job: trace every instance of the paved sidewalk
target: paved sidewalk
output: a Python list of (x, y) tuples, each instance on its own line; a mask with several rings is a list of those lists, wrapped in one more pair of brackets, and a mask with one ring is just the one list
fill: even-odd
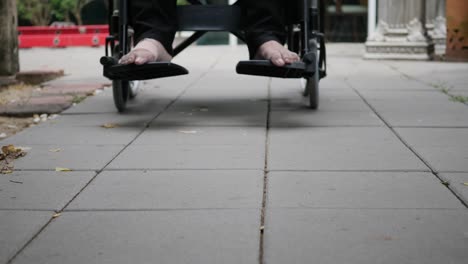
[[(143, 89), (125, 114), (116, 114), (110, 89), (69, 109), (58, 118), (22, 132), (1, 142), (30, 148), (28, 155), (15, 161), (15, 173), (0, 176), (0, 263), (28, 264), (137, 263), (315, 263), (319, 264), (440, 263), (465, 264), (468, 260), (468, 105), (458, 102), (468, 95), (468, 64), (431, 62), (362, 61), (360, 45), (329, 45), (329, 76), (321, 82), (321, 106), (317, 112), (305, 108), (299, 81), (235, 75), (235, 62), (248, 56), (245, 48), (215, 47), (193, 47), (175, 60), (192, 71), (190, 75), (144, 82)], [(95, 49), (70, 49), (66, 50), (27, 50), (20, 53), (22, 66), (34, 68), (41, 63), (54, 68), (68, 59), (65, 71), (72, 74), (55, 82), (80, 83), (104, 81), (97, 61), (102, 51)], [(71, 168), (73, 172), (55, 172), (56, 167)], [(114, 128), (104, 129), (103, 124), (117, 124)]]

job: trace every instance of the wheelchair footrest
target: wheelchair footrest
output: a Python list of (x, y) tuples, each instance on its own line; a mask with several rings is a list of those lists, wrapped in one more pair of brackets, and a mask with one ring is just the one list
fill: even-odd
[(249, 61), (241, 61), (237, 64), (236, 71), (239, 74), (243, 74), (250, 75), (271, 77), (284, 78), (301, 78), (307, 75), (306, 69), (307, 69), (305, 62), (297, 62), (280, 67), (276, 66), (267, 60), (251, 60)]
[(130, 64), (128, 65), (122, 65), (118, 64), (110, 65), (101, 58), (101, 62), (104, 66), (104, 76), (112, 80), (144, 80), (160, 78), (182, 75), (188, 74), (188, 70), (181, 66), (174, 63), (168, 62), (153, 62), (141, 65)]

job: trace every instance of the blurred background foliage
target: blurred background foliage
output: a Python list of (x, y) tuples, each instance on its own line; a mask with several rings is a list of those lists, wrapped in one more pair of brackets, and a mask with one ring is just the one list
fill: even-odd
[[(100, 20), (105, 19), (106, 12), (109, 0), (17, 0), (18, 14), (20, 25), (46, 26), (54, 22), (60, 22), (71, 23), (80, 25), (90, 23), (105, 23), (105, 20), (101, 22)], [(177, 5), (184, 5), (188, 4), (187, 0), (177, 0)], [(92, 13), (92, 15), (83, 14), (85, 10)], [(101, 16), (102, 19), (96, 18), (96, 16)], [(90, 19), (92, 21), (86, 21)]]

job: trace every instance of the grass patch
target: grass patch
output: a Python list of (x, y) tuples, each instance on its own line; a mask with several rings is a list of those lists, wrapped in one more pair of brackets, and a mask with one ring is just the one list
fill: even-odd
[(79, 95), (74, 95), (72, 101), (72, 103), (77, 104), (81, 103), (83, 100), (87, 98), (87, 96)]
[(467, 104), (468, 102), (468, 96), (456, 95), (450, 93), (452, 87), (449, 87), (447, 84), (441, 83), (437, 84), (432, 84), (433, 87), (448, 96), (450, 101), (455, 102)]
[(468, 103), (468, 96), (454, 95), (448, 95), (450, 96), (450, 100), (454, 102), (464, 103), (464, 104)]

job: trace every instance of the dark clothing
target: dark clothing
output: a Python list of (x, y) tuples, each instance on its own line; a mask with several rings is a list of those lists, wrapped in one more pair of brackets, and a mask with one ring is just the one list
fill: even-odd
[[(238, 3), (242, 10), (242, 20), (246, 23), (243, 25), (247, 44), (250, 52), (250, 56), (253, 57), (259, 47), (267, 41), (274, 40), (284, 44), (286, 38), (285, 29), (285, 15), (282, 6), (283, 0), (240, 0)], [(177, 29), (176, 12), (176, 0), (132, 0), (130, 3), (130, 22), (134, 28), (135, 32), (135, 37), (137, 42), (145, 38), (150, 38), (159, 40), (169, 53), (172, 54), (172, 44)]]

